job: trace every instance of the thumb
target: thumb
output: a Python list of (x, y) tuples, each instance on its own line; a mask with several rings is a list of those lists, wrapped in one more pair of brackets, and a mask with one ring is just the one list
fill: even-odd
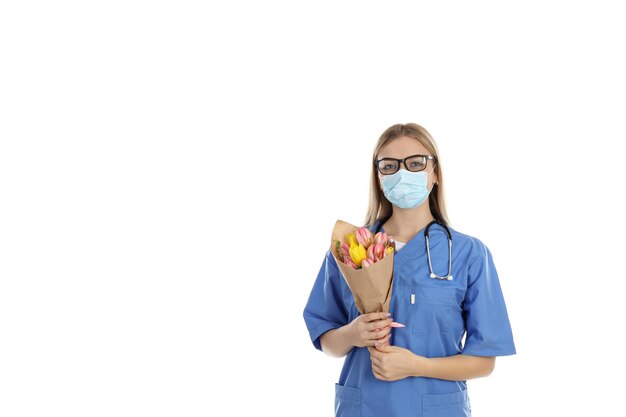
[(375, 345), (376, 349), (382, 352), (387, 352), (387, 353), (392, 351), (392, 349), (390, 345), (388, 344), (385, 344), (381, 345)]

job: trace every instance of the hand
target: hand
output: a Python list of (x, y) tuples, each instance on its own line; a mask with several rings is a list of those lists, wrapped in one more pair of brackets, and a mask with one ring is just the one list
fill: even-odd
[(352, 344), (357, 347), (374, 346), (375, 342), (382, 344), (388, 343), (389, 335), (390, 337), (392, 319), (387, 317), (387, 312), (377, 312), (373, 313), (362, 314), (358, 316), (349, 324), (352, 337)]
[(372, 363), (372, 370), (375, 377), (380, 380), (387, 381), (393, 381), (405, 378), (411, 376), (420, 376), (423, 357), (415, 354), (410, 350), (396, 346), (384, 345), (376, 348), (368, 347)]

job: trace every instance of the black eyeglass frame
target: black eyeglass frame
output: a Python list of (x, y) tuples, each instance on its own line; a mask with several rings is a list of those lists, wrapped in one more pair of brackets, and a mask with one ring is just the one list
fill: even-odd
[[(384, 158), (378, 159), (374, 161), (375, 166), (379, 172), (383, 175), (392, 175), (398, 172), (402, 163), (408, 171), (413, 172), (419, 172), (426, 169), (428, 160), (432, 160), (436, 164), (436, 158), (432, 155), (425, 155), (417, 154), (415, 155), (408, 156), (403, 159), (389, 158)], [(424, 167), (418, 170), (414, 171), (408, 168), (406, 164), (406, 160), (413, 158), (418, 156), (426, 159), (426, 164), (425, 162)], [(383, 173), (380, 168), (380, 162), (389, 160), (398, 162), (397, 168), (394, 172), (390, 173)]]

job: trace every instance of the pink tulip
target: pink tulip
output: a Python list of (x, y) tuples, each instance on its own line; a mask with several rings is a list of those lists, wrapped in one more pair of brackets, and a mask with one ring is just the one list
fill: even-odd
[(387, 234), (383, 232), (378, 232), (374, 237), (374, 243), (383, 245), (383, 247), (386, 246), (389, 241), (389, 238)]
[(395, 250), (395, 245), (392, 241), (387, 247), (384, 247), (383, 252), (383, 258), (387, 256), (391, 253), (394, 253), (394, 250), (390, 250), (390, 248), (394, 248)]
[(353, 262), (350, 256), (346, 256), (348, 257), (344, 257), (344, 264), (353, 268), (353, 269), (357, 269), (357, 265)]
[(368, 257), (377, 261), (382, 259), (384, 254), (383, 255), (384, 250), (383, 246), (379, 244), (373, 244), (367, 249), (367, 253)]
[(372, 250), (372, 256), (369, 256), (378, 261), (384, 258), (384, 247), (381, 243), (376, 243), (371, 246)]
[(341, 249), (344, 259), (349, 258), (350, 258), (350, 251), (349, 253), (350, 246), (346, 243), (342, 243), (340, 249), (341, 247)]
[(374, 237), (371, 232), (370, 230), (365, 227), (359, 227), (355, 233), (357, 241), (365, 248), (368, 248), (373, 242)]
[(362, 267), (367, 267), (373, 265), (376, 261), (373, 259), (368, 257), (362, 261)]

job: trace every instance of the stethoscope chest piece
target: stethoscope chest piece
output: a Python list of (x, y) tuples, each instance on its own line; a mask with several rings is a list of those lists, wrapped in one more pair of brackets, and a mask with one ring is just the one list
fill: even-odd
[(430, 276), (430, 278), (435, 278), (439, 279), (452, 280), (453, 278), (452, 274), (446, 277), (440, 277), (433, 273), (431, 273)]

